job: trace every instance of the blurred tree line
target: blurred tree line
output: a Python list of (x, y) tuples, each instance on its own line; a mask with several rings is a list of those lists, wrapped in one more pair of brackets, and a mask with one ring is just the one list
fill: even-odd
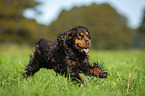
[(139, 28), (138, 27), (137, 32), (138, 32), (135, 37), (136, 41), (135, 43), (134, 41), (135, 45), (138, 45), (135, 47), (141, 48), (145, 48), (145, 8), (144, 10), (142, 20), (142, 21)]
[(60, 32), (68, 29), (72, 27), (73, 26), (79, 25), (81, 24), (87, 26), (91, 32), (92, 38), (92, 46), (93, 48), (102, 49), (102, 48), (107, 49), (116, 49), (129, 48), (131, 45), (133, 37), (133, 30), (127, 26), (127, 19), (123, 16), (117, 13), (117, 11), (108, 4), (104, 4), (100, 5), (92, 4), (91, 6), (87, 7), (85, 6), (78, 8), (77, 7), (73, 8), (69, 11), (63, 10), (56, 21), (52, 22), (52, 24), (48, 27), (48, 31), (51, 32), (53, 32), (54, 33), (50, 35), (53, 36), (53, 37), (49, 37), (47, 34), (48, 38), (54, 38), (55, 35), (53, 35), (58, 33), (56, 32)]
[(39, 24), (34, 20), (31, 20), (23, 16), (23, 13), (26, 9), (31, 8), (35, 10), (34, 7), (40, 4), (34, 0), (1, 0), (0, 3), (0, 42), (18, 42), (16, 43), (27, 42), (35, 41), (39, 38), (41, 29), (44, 26)]
[(62, 10), (57, 19), (57, 20), (53, 21), (49, 26), (45, 26), (41, 24), (38, 24), (35, 20), (29, 19), (23, 16), (24, 9), (25, 10), (29, 8), (34, 9), (35, 9), (36, 6), (40, 4), (34, 0), (1, 0), (0, 7), (0, 43), (5, 42), (15, 42), (19, 43), (26, 42), (30, 44), (34, 43), (42, 37), (47, 38), (47, 39), (56, 41), (57, 35), (59, 33), (67, 30), (75, 26), (79, 25), (83, 25), (87, 27), (91, 32), (92, 41), (93, 45), (92, 48), (97, 49), (124, 49), (134, 47), (140, 45), (138, 46), (143, 46), (143, 38), (143, 33), (145, 36), (145, 16), (144, 18), (140, 28), (136, 29), (132, 29), (127, 26), (127, 20), (124, 16), (120, 14), (113, 8), (108, 4), (100, 4), (102, 5), (93, 4), (89, 6), (75, 7), (70, 10), (71, 11)]

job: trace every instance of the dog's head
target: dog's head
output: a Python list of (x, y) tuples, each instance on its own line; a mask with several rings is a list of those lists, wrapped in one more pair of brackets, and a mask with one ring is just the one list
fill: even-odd
[(64, 48), (63, 50), (70, 50), (68, 51), (75, 49), (82, 53), (86, 53), (85, 54), (89, 52), (89, 48), (91, 45), (91, 38), (89, 30), (85, 27), (81, 25), (82, 26), (77, 26), (65, 32), (60, 33), (57, 39), (58, 45)]
[(88, 53), (89, 52), (89, 48), (91, 45), (91, 38), (90, 33), (86, 27), (82, 26), (77, 26), (76, 29), (76, 37), (74, 39), (74, 47), (80, 52), (84, 53)]

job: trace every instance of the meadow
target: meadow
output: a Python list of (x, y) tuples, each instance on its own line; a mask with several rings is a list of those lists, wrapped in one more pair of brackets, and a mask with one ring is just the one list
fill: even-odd
[(65, 78), (64, 76), (58, 75), (56, 77), (56, 73), (52, 70), (42, 69), (38, 72), (32, 77), (27, 78), (23, 78), (22, 74), (26, 65), (28, 64), (30, 55), (32, 54), (34, 49), (29, 47), (23, 46), (25, 47), (13, 46), (4, 46), (0, 45), (0, 96), (145, 96), (145, 50), (111, 50), (113, 51), (105, 50), (100, 50), (96, 51), (92, 50), (89, 53), (90, 59), (90, 63), (93, 63), (95, 61), (103, 62), (104, 63), (104, 67), (109, 74), (108, 78), (104, 79), (102, 79), (95, 77), (90, 76), (86, 76), (82, 73), (81, 76), (85, 82), (83, 87), (79, 87), (78, 85), (73, 83), (70, 79)]

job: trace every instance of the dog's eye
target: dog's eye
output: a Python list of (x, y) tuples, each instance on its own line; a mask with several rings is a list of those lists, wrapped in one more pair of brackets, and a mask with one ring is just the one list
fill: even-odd
[(84, 36), (84, 33), (82, 32), (79, 34), (82, 36)]
[(88, 35), (88, 32), (86, 32), (86, 35)]

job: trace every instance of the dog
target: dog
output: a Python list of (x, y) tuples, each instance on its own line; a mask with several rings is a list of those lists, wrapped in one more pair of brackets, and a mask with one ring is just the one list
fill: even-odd
[(89, 63), (87, 53), (89, 52), (89, 48), (91, 45), (91, 38), (90, 31), (84, 26), (80, 25), (75, 27), (67, 31), (60, 33), (57, 38), (57, 42), (50, 41), (46, 39), (42, 38), (41, 40), (36, 43), (35, 51), (33, 57), (31, 57), (28, 65), (25, 70), (24, 76), (29, 76), (33, 75), (42, 68), (52, 69), (57, 73), (67, 76), (67, 74), (74, 80), (81, 82), (82, 82), (82, 80), (79, 74), (79, 73), (83, 72), (85, 75), (94, 76), (101, 78), (106, 78), (108, 75), (108, 73), (103, 71), (102, 67), (99, 66), (98, 63), (95, 63), (92, 67)]

